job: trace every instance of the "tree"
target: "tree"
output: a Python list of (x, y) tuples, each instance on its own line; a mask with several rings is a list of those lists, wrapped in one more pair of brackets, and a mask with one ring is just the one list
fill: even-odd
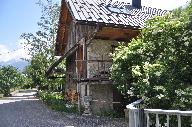
[(132, 40), (127, 47), (122, 45), (118, 47), (116, 51), (113, 55), (112, 78), (115, 82), (116, 87), (120, 90), (122, 94), (129, 98), (134, 96), (135, 97), (146, 99), (145, 100), (146, 107), (151, 108), (174, 109), (191, 110), (192, 98), (192, 91), (191, 87), (192, 83), (192, 30), (192, 2), (185, 8), (180, 8), (167, 15), (163, 17), (156, 17), (148, 21), (145, 28), (141, 31), (141, 35), (136, 39)]
[(0, 92), (4, 94), (4, 96), (9, 96), (10, 94), (10, 90), (13, 88), (19, 87), (22, 84), (23, 80), (22, 73), (20, 73), (15, 67), (8, 65), (10, 66), (4, 66), (0, 68)]
[[(45, 1), (39, 0), (38, 4), (42, 9), (42, 14), (40, 22), (38, 22), (39, 29), (40, 30), (36, 32), (36, 34), (29, 33), (25, 33), (20, 37), (23, 37), (26, 41), (25, 43), (28, 48), (29, 52), (30, 53), (28, 54), (32, 56), (31, 63), (26, 69), (26, 73), (28, 77), (31, 77), (33, 84), (38, 85), (40, 89), (52, 89), (54, 85), (60, 85), (65, 82), (61, 82), (61, 79), (49, 80), (45, 77), (45, 72), (51, 65), (56, 59), (54, 56), (54, 47), (56, 35), (56, 31), (57, 31), (59, 17), (60, 7), (57, 3), (53, 3), (53, 1), (51, 0), (47, 0)], [(61, 64), (62, 67), (64, 67), (64, 64)]]

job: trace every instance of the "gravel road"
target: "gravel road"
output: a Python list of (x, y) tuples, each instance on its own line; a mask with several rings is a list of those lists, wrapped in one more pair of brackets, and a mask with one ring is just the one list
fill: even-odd
[(93, 116), (82, 116), (75, 114), (70, 114), (58, 112), (52, 110), (48, 107), (40, 100), (34, 97), (35, 91), (36, 90), (25, 90), (18, 93), (17, 93), (12, 97), (0, 99), (0, 127), (127, 127), (127, 124), (121, 119), (116, 119), (104, 118)]

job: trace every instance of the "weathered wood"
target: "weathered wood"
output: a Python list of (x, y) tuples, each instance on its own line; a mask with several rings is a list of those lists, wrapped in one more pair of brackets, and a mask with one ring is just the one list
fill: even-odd
[(67, 30), (69, 25), (72, 20), (72, 17), (67, 6), (67, 3), (64, 1), (62, 1), (60, 14), (59, 21), (59, 25), (57, 33), (55, 52), (56, 55), (62, 55), (64, 52), (64, 50), (67, 44), (67, 35), (65, 35), (69, 33), (68, 32)]
[(88, 37), (89, 36), (94, 35), (97, 30), (96, 29), (97, 27), (96, 26), (92, 26), (84, 25), (76, 24), (75, 22), (71, 22), (70, 26), (70, 30), (68, 32), (68, 37), (65, 38), (68, 38), (67, 47), (65, 50), (68, 50), (64, 52), (66, 52), (77, 43), (81, 41), (84, 38), (86, 42), (91, 40), (93, 40)]
[(47, 77), (49, 77), (52, 71), (55, 67), (59, 65), (59, 62), (60, 64), (63, 60), (65, 58), (76, 51), (78, 48), (78, 44), (77, 44), (72, 48), (67, 52), (67, 53), (62, 56), (49, 67), (45, 74), (46, 74)]
[[(83, 76), (83, 63), (85, 62), (80, 61), (76, 61), (77, 70), (77, 74), (81, 77), (78, 78), (82, 78)], [(78, 48), (77, 52), (76, 56), (77, 54), (77, 59), (83, 60), (83, 45), (80, 45)]]
[[(83, 38), (85, 37), (86, 39), (86, 45), (88, 46), (91, 42), (91, 40), (95, 38), (113, 40), (124, 41), (128, 41), (137, 36), (138, 36), (139, 32), (139, 29), (138, 31), (130, 29), (117, 28), (109, 27), (102, 27), (98, 25), (94, 26), (86, 24), (86, 25), (79, 24), (74, 21), (73, 22), (69, 12), (65, 12), (63, 15), (67, 17), (69, 17), (62, 20), (64, 23), (64, 21), (66, 22), (61, 25), (63, 26), (59, 26), (58, 34), (57, 39), (56, 50), (60, 50), (55, 52), (61, 52), (56, 54), (63, 54), (64, 51), (67, 52), (65, 50), (69, 50), (72, 47)], [(68, 14), (67, 16), (65, 15)]]
[(131, 29), (116, 28), (112, 27), (104, 27), (96, 34), (95, 38), (107, 40), (111, 40), (124, 41), (130, 41), (131, 39), (136, 37), (137, 35), (138, 37), (139, 31), (135, 31), (134, 29), (134, 31)]

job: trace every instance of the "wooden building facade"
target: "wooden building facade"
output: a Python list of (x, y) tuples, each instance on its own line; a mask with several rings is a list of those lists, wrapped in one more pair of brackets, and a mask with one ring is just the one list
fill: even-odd
[(139, 32), (139, 28), (143, 28), (146, 20), (158, 15), (163, 15), (169, 12), (159, 9), (141, 6), (141, 0), (132, 0), (132, 4), (124, 2), (101, 0), (62, 0), (58, 31), (56, 43), (55, 54), (62, 57), (52, 65), (47, 72), (47, 76), (65, 57), (66, 59), (66, 66), (67, 76), (66, 81), (67, 85), (66, 87), (66, 91), (72, 91), (72, 93), (76, 93), (79, 96), (75, 99), (73, 99), (72, 103), (76, 103), (80, 106), (84, 106), (86, 110), (85, 113), (90, 114), (90, 111), (95, 114), (100, 112), (112, 110), (119, 107), (121, 105), (120, 103), (121, 97), (113, 86), (113, 82), (110, 78), (110, 68), (112, 64), (112, 60), (109, 53), (113, 53), (115, 48), (119, 43), (124, 42), (130, 42), (134, 38), (138, 36)]

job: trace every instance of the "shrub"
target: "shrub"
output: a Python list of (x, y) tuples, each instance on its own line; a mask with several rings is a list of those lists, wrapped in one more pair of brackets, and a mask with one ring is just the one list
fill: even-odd
[(73, 113), (78, 111), (77, 106), (76, 104), (71, 104), (66, 101), (64, 97), (61, 93), (53, 92), (46, 92), (44, 91), (39, 93), (41, 94), (39, 95), (41, 100), (43, 101), (54, 110), (59, 111), (67, 112), (69, 113)]
[(183, 8), (178, 9), (167, 15), (163, 17), (156, 17), (150, 20), (146, 23), (146, 27), (141, 32), (140, 36), (134, 40), (127, 46), (120, 45), (116, 50), (116, 51), (113, 55), (112, 78), (115, 82), (115, 85), (124, 96), (128, 98), (133, 97), (144, 98), (146, 107), (151, 108), (174, 109), (187, 110), (191, 110), (192, 98), (192, 87), (188, 87), (192, 85), (192, 21), (192, 2), (186, 8), (182, 9)]

